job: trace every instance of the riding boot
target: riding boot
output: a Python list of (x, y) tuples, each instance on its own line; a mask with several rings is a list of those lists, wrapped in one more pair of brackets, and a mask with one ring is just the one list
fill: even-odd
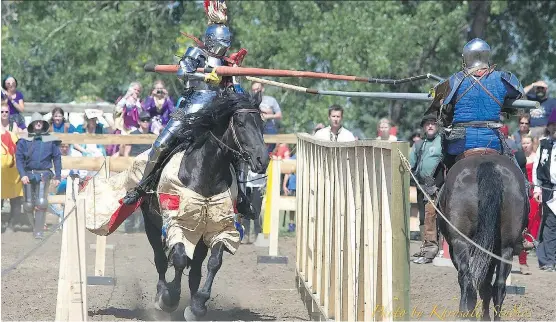
[(128, 191), (126, 195), (122, 200), (124, 205), (132, 205), (139, 201), (140, 198), (146, 195), (148, 183), (152, 181), (150, 177), (156, 168), (160, 161), (164, 159), (169, 151), (175, 140), (175, 133), (181, 129), (182, 121), (171, 119), (153, 144), (146, 164), (142, 179), (134, 189)]
[(238, 193), (236, 207), (238, 212), (243, 215), (244, 218), (250, 220), (255, 220), (256, 216), (255, 211), (247, 195), (246, 185), (247, 181), (247, 171), (245, 165), (240, 161), (239, 167), (236, 172), (237, 173)]

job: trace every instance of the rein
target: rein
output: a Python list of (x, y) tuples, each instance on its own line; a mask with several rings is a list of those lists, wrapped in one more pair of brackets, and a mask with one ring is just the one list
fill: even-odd
[(234, 142), (237, 146), (238, 150), (232, 148), (217, 137), (215, 135), (212, 131), (209, 131), (211, 135), (219, 144), (221, 148), (226, 149), (232, 152), (236, 156), (243, 160), (243, 161), (248, 162), (250, 158), (249, 154), (245, 150), (242, 146), (238, 138), (234, 125), (233, 116), (239, 113), (259, 113), (259, 109), (237, 109), (230, 118), (230, 120), (227, 128), (223, 135), (223, 137), (231, 130), (232, 135)]

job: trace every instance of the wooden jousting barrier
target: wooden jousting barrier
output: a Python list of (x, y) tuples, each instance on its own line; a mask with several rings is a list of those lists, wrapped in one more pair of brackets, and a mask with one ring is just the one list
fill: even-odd
[(406, 312), (406, 316), (396, 316), (396, 320), (409, 320), (409, 292), (410, 288), (409, 269), (409, 173), (405, 172), (398, 154), (398, 149), (407, 157), (410, 145), (406, 142), (395, 142), (363, 140), (352, 142), (331, 142), (317, 140), (307, 134), (298, 134), (297, 155), (297, 189), (296, 234), (297, 242), (296, 269), (298, 289), (313, 319), (344, 321), (393, 321), (393, 312)]

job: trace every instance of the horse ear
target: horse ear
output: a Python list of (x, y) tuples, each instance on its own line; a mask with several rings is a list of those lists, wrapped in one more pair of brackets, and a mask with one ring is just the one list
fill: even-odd
[(252, 101), (255, 106), (259, 107), (262, 101), (262, 93), (260, 90), (252, 95)]

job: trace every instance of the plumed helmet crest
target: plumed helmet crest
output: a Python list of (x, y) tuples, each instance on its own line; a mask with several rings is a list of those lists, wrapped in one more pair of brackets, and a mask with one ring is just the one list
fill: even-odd
[(225, 0), (205, 0), (204, 5), (205, 11), (208, 18), (208, 24), (225, 24), (227, 21), (227, 8)]

